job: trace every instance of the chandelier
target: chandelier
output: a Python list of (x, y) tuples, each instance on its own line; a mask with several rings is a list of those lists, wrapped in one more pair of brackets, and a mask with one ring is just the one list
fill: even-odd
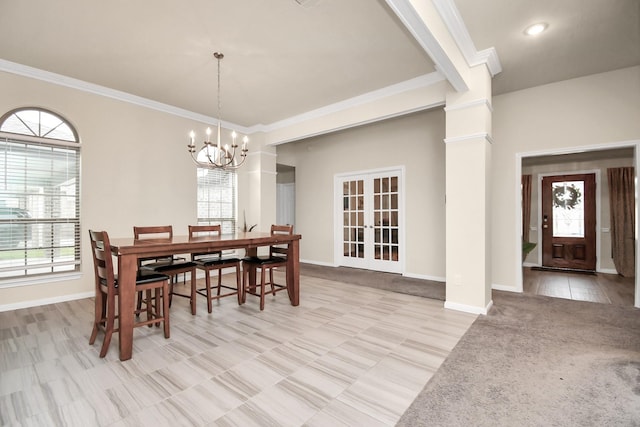
[(211, 142), (211, 128), (206, 128), (206, 138), (201, 149), (196, 151), (195, 142), (195, 134), (192, 130), (189, 135), (190, 141), (187, 147), (189, 152), (194, 162), (198, 167), (212, 169), (236, 169), (242, 165), (246, 158), (248, 150), (248, 137), (244, 136), (242, 140), (242, 146), (238, 156), (236, 155), (238, 147), (236, 140), (238, 136), (234, 130), (231, 134), (231, 145), (221, 143), (221, 112), (220, 89), (220, 63), (224, 55), (218, 51), (213, 54), (218, 61), (217, 76), (218, 114), (217, 135), (216, 143)]

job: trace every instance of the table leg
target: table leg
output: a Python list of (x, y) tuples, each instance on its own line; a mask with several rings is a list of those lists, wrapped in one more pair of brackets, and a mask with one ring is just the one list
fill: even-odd
[(299, 288), (300, 276), (299, 253), (299, 240), (294, 240), (288, 244), (287, 265), (286, 271), (287, 277), (287, 289), (290, 301), (293, 306), (299, 306)]
[(133, 328), (136, 292), (135, 288), (137, 268), (137, 257), (133, 255), (118, 256), (118, 273), (119, 293), (118, 302), (119, 324), (119, 343), (120, 361), (129, 360), (132, 356)]

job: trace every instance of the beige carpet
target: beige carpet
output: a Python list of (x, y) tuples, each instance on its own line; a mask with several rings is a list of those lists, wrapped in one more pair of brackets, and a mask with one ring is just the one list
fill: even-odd
[(493, 291), (494, 305), (487, 316), (479, 316), (401, 419), (397, 425), (410, 427), (423, 426), (640, 426), (640, 310), (635, 308)]

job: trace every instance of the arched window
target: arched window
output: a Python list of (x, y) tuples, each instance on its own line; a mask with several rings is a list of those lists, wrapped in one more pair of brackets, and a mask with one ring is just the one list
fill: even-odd
[(7, 113), (0, 118), (0, 285), (15, 284), (17, 279), (47, 274), (78, 271), (80, 262), (80, 204), (79, 181), (80, 147), (76, 131), (70, 123), (55, 113), (38, 108), (21, 108)]

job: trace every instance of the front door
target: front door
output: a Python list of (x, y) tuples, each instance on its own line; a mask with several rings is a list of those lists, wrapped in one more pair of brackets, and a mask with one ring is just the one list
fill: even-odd
[(542, 238), (543, 266), (555, 268), (587, 270), (596, 271), (596, 233), (595, 174), (577, 174), (571, 175), (545, 176), (542, 180)]

